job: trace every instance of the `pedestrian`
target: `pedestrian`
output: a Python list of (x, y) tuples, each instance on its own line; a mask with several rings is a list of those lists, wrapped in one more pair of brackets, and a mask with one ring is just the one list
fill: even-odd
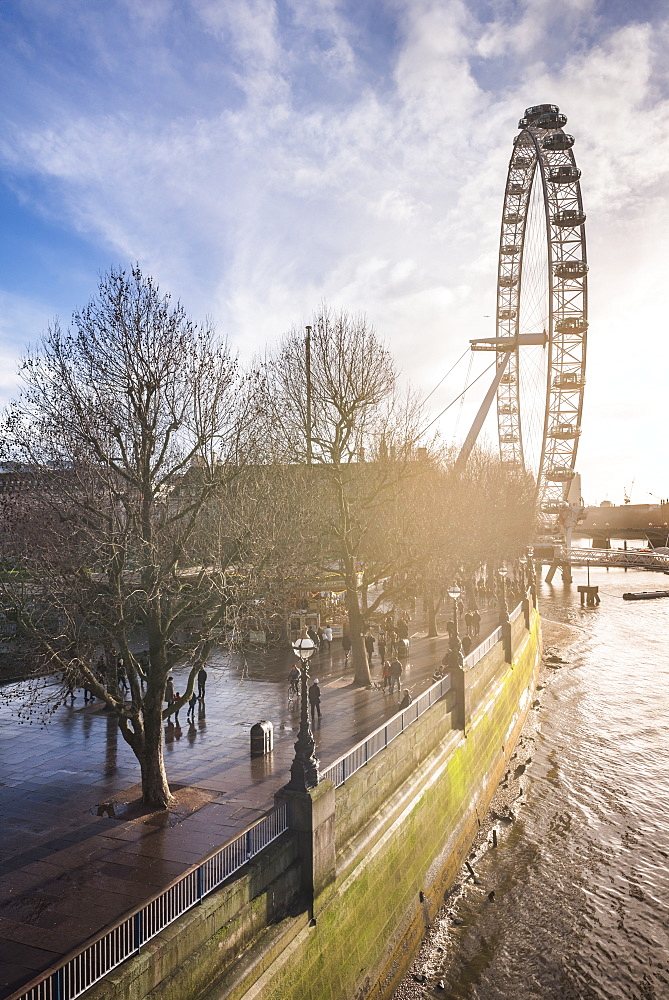
[(347, 664), (349, 656), (351, 649), (351, 641), (350, 637), (347, 633), (342, 636), (342, 647), (345, 653), (345, 663)]
[(171, 706), (175, 699), (175, 695), (174, 682), (172, 675), (168, 675), (167, 681), (165, 690), (164, 699), (168, 706), (168, 708)]
[(321, 693), (317, 677), (310, 686), (308, 692), (312, 724), (315, 720), (316, 712), (320, 721), (321, 715), (321, 710), (320, 705)]
[(472, 613), (473, 619), (473, 629), (474, 637), (479, 637), (480, 631), (481, 616), (477, 608), (475, 608)]
[(194, 714), (196, 705), (198, 700), (194, 691), (188, 704), (187, 718), (194, 723)]
[(470, 635), (463, 635), (461, 642), (463, 655), (467, 656), (471, 650), (472, 642)]
[(372, 662), (372, 658), (374, 650), (375, 642), (373, 635), (369, 631), (364, 640), (369, 665), (371, 668)]
[(404, 689), (403, 696), (399, 706), (401, 710), (408, 708), (412, 701), (412, 696), (408, 689)]
[(385, 661), (386, 655), (386, 649), (385, 634), (381, 632), (378, 641), (378, 653), (382, 663)]
[(389, 648), (388, 652), (391, 657), (395, 653), (397, 638), (397, 634), (392, 628), (389, 632), (388, 637)]
[(390, 686), (391, 677), (390, 670), (390, 663), (388, 660), (384, 660), (382, 670), (382, 685), (384, 690)]
[(333, 637), (332, 628), (327, 624), (323, 630), (323, 639), (326, 644), (327, 642), (327, 651), (329, 652), (331, 648), (332, 639)]
[(473, 620), (473, 612), (469, 609), (464, 616), (464, 620), (466, 628), (467, 635), (471, 637), (474, 633)]
[(117, 686), (123, 689), (125, 695), (128, 690), (128, 680), (125, 668), (124, 660), (121, 656), (117, 662)]
[(408, 624), (405, 619), (401, 619), (398, 623), (397, 630), (398, 638), (402, 640), (407, 639), (409, 635), (408, 628)]
[[(174, 719), (176, 726), (179, 726), (179, 715), (180, 707), (176, 708), (174, 713), (175, 719)], [(175, 703), (179, 700), (181, 696), (179, 692), (175, 692), (174, 701)]]
[(204, 701), (205, 697), (205, 692), (207, 677), (208, 675), (203, 665), (199, 671), (197, 676), (198, 686), (198, 694), (197, 696), (199, 700)]
[(397, 690), (399, 695), (401, 687), (400, 683), (403, 666), (400, 660), (396, 656), (390, 663), (390, 693), (394, 693), (395, 682), (397, 685)]

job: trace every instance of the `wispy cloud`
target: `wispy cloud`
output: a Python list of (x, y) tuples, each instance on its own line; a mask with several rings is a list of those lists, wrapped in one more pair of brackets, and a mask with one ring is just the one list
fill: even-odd
[[(657, 259), (650, 235), (668, 231), (669, 215), (664, 193), (669, 155), (667, 129), (666, 22), (608, 22), (595, 0), (569, 0), (558, 8), (548, 0), (528, 0), (518, 5), (473, 5), (455, 0), (370, 0), (370, 4), (257, 0), (155, 0), (139, 5), (127, 0), (106, 5), (77, 0), (54, 4), (25, 0), (20, 18), (6, 20), (0, 48), (0, 83), (13, 98), (0, 109), (0, 163), (29, 199), (108, 250), (110, 262), (137, 259), (197, 315), (212, 314), (247, 356), (308, 314), (323, 296), (354, 310), (365, 309), (392, 343), (406, 374), (429, 387), (474, 336), (490, 335), (502, 190), (517, 119), (528, 103), (558, 102), (571, 118), (589, 218), (593, 356), (624, 353), (626, 331), (639, 316), (654, 343), (658, 291), (639, 301), (631, 289), (630, 269), (641, 283)], [(593, 428), (607, 391), (594, 374), (587, 408)], [(582, 450), (593, 459), (598, 444), (585, 428)], [(608, 393), (625, 390), (612, 365)]]

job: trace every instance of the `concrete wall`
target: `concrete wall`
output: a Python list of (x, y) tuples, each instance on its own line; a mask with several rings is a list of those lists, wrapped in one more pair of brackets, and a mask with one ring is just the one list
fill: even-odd
[[(320, 787), (301, 812), (300, 829), (286, 835), (255, 859), (249, 872), (215, 894), (148, 945), (142, 955), (123, 966), (89, 993), (107, 1000), (136, 1000), (148, 996), (168, 1000), (205, 996), (210, 1000), (380, 1000), (389, 996), (407, 968), (426, 928), (465, 858), (515, 743), (532, 700), (540, 659), (540, 621), (533, 610), (529, 633), (522, 616), (512, 624), (513, 664), (506, 663), (499, 643), (461, 681), (471, 708), (465, 731), (453, 727), (458, 722), (457, 686), (336, 791)], [(305, 850), (304, 819), (315, 816), (314, 854), (304, 866), (297, 857)]]

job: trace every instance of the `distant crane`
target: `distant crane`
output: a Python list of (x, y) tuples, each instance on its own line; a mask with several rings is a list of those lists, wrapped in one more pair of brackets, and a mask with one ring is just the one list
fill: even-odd
[(632, 492), (634, 487), (635, 479), (633, 479), (630, 488), (629, 493), (626, 487), (623, 488), (624, 502), (625, 505), (629, 505), (631, 502), (631, 498)]

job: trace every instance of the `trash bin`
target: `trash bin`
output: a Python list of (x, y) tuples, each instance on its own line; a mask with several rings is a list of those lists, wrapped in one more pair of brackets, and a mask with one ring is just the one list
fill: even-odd
[(264, 720), (253, 725), (251, 729), (251, 756), (265, 755), (269, 753), (273, 750), (273, 724), (269, 721)]

